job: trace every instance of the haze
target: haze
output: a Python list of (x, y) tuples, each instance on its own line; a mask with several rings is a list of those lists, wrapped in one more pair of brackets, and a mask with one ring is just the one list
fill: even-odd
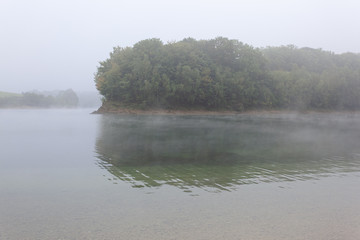
[(99, 62), (106, 59), (114, 46), (131, 46), (140, 40), (156, 37), (165, 42), (181, 40), (186, 37), (192, 37), (198, 39), (208, 39), (220, 36), (236, 39), (257, 47), (275, 46), (291, 44), (302, 47), (320, 48), (338, 53), (349, 52), (360, 52), (359, 10), (360, 4), (357, 0), (330, 1), (290, 0), (248, 0), (242, 1), (228, 0), (216, 1), (204, 0), (192, 1), (188, 0), (176, 1), (155, 0), (151, 1), (81, 0), (74, 1), (66, 0), (61, 1), (37, 0), (30, 1), (22, 0), (1, 0), (0, 5), (0, 66), (1, 70), (0, 91), (19, 92), (29, 91), (35, 89), (41, 90), (64, 89), (72, 88), (76, 91), (95, 91), (93, 77)]

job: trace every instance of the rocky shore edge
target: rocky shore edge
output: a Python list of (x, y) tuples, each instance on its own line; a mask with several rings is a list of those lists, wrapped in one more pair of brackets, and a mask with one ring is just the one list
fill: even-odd
[(161, 108), (143, 109), (137, 107), (131, 106), (126, 106), (120, 103), (116, 102), (104, 102), (100, 108), (91, 114), (111, 114), (134, 115), (228, 115), (251, 114), (309, 114), (330, 114), (352, 116), (356, 115), (356, 116), (360, 115), (360, 111), (356, 111), (340, 110), (336, 111), (330, 110), (288, 110), (284, 109), (280, 110), (262, 109), (251, 110), (241, 111), (219, 110), (193, 109), (165, 109)]

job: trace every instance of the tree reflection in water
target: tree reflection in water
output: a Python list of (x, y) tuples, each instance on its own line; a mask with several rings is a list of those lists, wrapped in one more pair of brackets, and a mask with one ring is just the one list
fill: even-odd
[(203, 116), (157, 116), (103, 115), (100, 124), (100, 129), (96, 144), (96, 149), (99, 166), (106, 169), (120, 181), (128, 182), (134, 187), (159, 187), (163, 185), (172, 185), (189, 192), (193, 187), (215, 192), (235, 190), (239, 185), (269, 182), (294, 181), (316, 179), (326, 176), (340, 174), (344, 172), (360, 170), (360, 147), (358, 130), (360, 125), (356, 118), (334, 117), (324, 114), (294, 115), (296, 114), (278, 115), (273, 115)]

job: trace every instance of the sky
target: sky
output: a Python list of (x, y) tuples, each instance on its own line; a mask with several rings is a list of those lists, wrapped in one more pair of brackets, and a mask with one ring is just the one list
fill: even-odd
[(63, 90), (71, 88), (76, 91), (95, 91), (94, 76), (100, 61), (107, 59), (114, 46), (132, 46), (138, 41), (150, 38), (160, 38), (164, 43), (190, 37), (197, 39), (210, 39), (220, 36), (238, 40), (256, 47), (278, 46), (292, 44), (298, 47), (306, 47), (319, 48), (337, 53), (351, 52), (360, 53), (360, 1), (354, 0), (225, 0), (218, 1), (206, 0), (126, 0), (0, 0), (0, 91), (16, 92), (56, 90)]

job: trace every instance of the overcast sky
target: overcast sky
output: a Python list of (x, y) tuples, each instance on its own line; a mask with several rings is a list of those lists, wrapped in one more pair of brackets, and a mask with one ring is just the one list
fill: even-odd
[(206, 0), (92, 0), (0, 0), (0, 91), (21, 92), (33, 90), (62, 90), (71, 88), (77, 91), (95, 90), (93, 77), (99, 62), (106, 59), (114, 46), (131, 46), (140, 40), (157, 37), (166, 42), (191, 37), (198, 39), (209, 39), (220, 36), (236, 39), (256, 47), (277, 46), (291, 44), (302, 47), (320, 48), (338, 53), (349, 52), (360, 52), (360, 0), (222, 0), (218, 1)]

